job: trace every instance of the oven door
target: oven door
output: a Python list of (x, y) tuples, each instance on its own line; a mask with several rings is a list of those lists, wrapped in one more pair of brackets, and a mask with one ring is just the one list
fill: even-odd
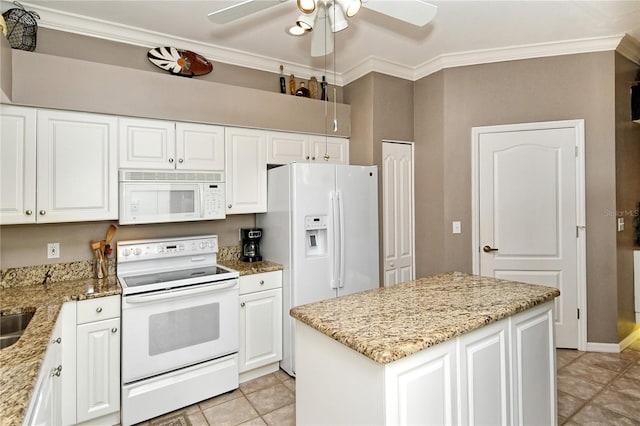
[(236, 352), (239, 346), (239, 288), (237, 279), (233, 279), (182, 288), (142, 294), (124, 296), (122, 300), (122, 375), (123, 383), (127, 383), (181, 368)]

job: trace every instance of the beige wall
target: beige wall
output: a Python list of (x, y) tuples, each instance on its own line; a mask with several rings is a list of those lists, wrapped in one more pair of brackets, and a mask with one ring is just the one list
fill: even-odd
[[(110, 224), (118, 225), (116, 221), (95, 222), (0, 226), (0, 269), (46, 264), (63, 263), (93, 259), (93, 254), (89, 246), (91, 240), (99, 241), (104, 239)], [(212, 234), (219, 235), (219, 246), (231, 246), (239, 244), (239, 228), (255, 226), (255, 215), (233, 215), (224, 220), (162, 224), (136, 225), (120, 225), (112, 243), (115, 248), (116, 241)], [(60, 242), (60, 259), (47, 259), (47, 243)]]
[[(458, 270), (472, 272), (471, 225), (471, 128), (475, 126), (584, 118), (586, 123), (587, 257), (588, 341), (617, 344), (617, 285), (615, 220), (605, 213), (615, 208), (616, 202), (614, 103), (614, 52), (604, 52), (507, 62), (447, 69), (417, 82), (414, 95), (417, 157), (423, 161), (443, 162), (431, 165), (434, 170), (416, 172), (416, 188), (426, 187), (432, 192), (421, 196), (415, 205), (419, 232), (417, 236), (419, 265), (434, 265), (418, 267), (418, 273)], [(462, 234), (454, 235), (449, 232), (453, 220), (462, 221)], [(442, 96), (441, 112), (433, 116), (432, 99)], [(429, 163), (424, 162), (419, 167), (429, 168)], [(422, 241), (423, 235), (434, 235)], [(428, 175), (433, 181), (424, 181)]]
[(617, 233), (617, 243), (618, 337), (620, 341), (632, 332), (636, 326), (635, 319), (633, 276), (633, 249), (640, 249), (638, 246), (634, 246), (636, 229), (634, 225), (634, 220), (638, 220), (640, 197), (640, 125), (630, 121), (630, 83), (640, 77), (640, 67), (616, 53), (615, 62), (615, 97), (616, 127), (615, 150), (616, 172), (616, 216), (625, 220), (625, 230)]

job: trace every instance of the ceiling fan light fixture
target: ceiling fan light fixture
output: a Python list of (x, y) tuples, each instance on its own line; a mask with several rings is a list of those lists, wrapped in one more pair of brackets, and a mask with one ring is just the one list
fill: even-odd
[(362, 5), (362, 0), (335, 0), (342, 8), (347, 18), (350, 18), (356, 15), (360, 9)]
[(311, 13), (317, 10), (317, 7), (316, 0), (297, 0), (297, 5), (300, 11), (307, 14)]
[(297, 18), (296, 25), (301, 28), (305, 31), (312, 31), (314, 27), (316, 19), (316, 15), (319, 13), (317, 8), (315, 11), (309, 14), (302, 14)]
[(334, 3), (329, 7), (328, 11), (329, 19), (331, 26), (331, 31), (335, 33), (343, 30), (348, 27), (348, 23), (343, 10), (340, 6)]

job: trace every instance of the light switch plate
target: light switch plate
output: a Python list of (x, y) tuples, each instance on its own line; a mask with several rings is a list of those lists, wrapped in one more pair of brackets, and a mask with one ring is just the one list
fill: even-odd
[(459, 221), (453, 221), (452, 224), (452, 233), (455, 234), (460, 234), (461, 232), (461, 222)]
[(624, 231), (625, 224), (624, 222), (624, 218), (621, 217), (617, 219), (617, 228), (618, 232), (620, 232)]

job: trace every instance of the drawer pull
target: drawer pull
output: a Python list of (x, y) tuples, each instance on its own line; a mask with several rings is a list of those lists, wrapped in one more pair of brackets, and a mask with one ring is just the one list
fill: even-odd
[(102, 311), (102, 307), (97, 307), (96, 310), (97, 313), (101, 313)]
[(264, 280), (260, 280), (259, 283), (260, 285), (264, 285), (265, 281), (264, 283)]
[(243, 302), (239, 305), (242, 307), (245, 307), (245, 302)]
[(114, 327), (114, 328), (111, 329), (112, 334), (113, 333), (115, 333), (119, 330), (118, 329)]

